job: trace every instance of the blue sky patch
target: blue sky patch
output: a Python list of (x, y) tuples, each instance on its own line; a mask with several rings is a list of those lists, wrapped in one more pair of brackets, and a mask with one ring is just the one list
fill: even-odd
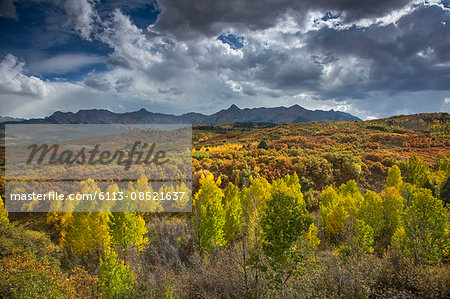
[(244, 36), (238, 36), (234, 34), (227, 34), (221, 33), (223, 34), (219, 35), (218, 40), (222, 41), (222, 43), (227, 44), (229, 45), (231, 49), (235, 50), (243, 48), (245, 39)]

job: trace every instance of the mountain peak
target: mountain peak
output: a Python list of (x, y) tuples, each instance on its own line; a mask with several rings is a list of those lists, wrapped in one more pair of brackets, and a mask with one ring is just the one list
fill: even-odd
[(240, 110), (240, 109), (237, 105), (233, 104), (227, 109), (233, 111)]

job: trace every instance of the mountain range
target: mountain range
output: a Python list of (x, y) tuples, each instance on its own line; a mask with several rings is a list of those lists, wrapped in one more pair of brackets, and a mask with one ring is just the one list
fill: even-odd
[(241, 109), (233, 104), (228, 109), (224, 109), (210, 115), (206, 115), (199, 113), (188, 113), (177, 116), (177, 115), (150, 112), (144, 109), (133, 112), (121, 113), (115, 113), (108, 110), (102, 109), (81, 110), (75, 113), (58, 111), (49, 116), (42, 119), (33, 119), (22, 121), (22, 123), (43, 123), (66, 124), (85, 124), (128, 123), (190, 124), (195, 125), (203, 124), (213, 126), (225, 123), (238, 122), (261, 122), (277, 124), (288, 123), (295, 123), (330, 120), (333, 121), (356, 120), (360, 119), (348, 113), (337, 111), (309, 110), (297, 105), (289, 107), (261, 108), (249, 108)]

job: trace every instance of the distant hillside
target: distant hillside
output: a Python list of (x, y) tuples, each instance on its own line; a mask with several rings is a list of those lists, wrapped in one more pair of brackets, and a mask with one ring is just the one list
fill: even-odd
[[(250, 130), (240, 124), (230, 124), (218, 126), (193, 126), (194, 146), (196, 150), (193, 155), (194, 161), (193, 166), (195, 171), (207, 170), (223, 178), (228, 178), (233, 182), (239, 177), (253, 175), (252, 170), (256, 165), (259, 170), (258, 174), (270, 180), (277, 179), (294, 172), (310, 180), (319, 191), (334, 182), (337, 187), (351, 179), (355, 179), (363, 190), (375, 190), (379, 192), (384, 189), (388, 168), (400, 161), (404, 161), (414, 154), (428, 164), (432, 170), (436, 170), (439, 160), (444, 156), (450, 157), (450, 113), (424, 113), (422, 114), (395, 116), (389, 118), (356, 122), (352, 121), (338, 122), (316, 122), (292, 124), (283, 124), (272, 127), (257, 127)], [(266, 141), (269, 151), (256, 148), (262, 140)], [(239, 155), (231, 153), (230, 145), (239, 145)], [(355, 161), (354, 167), (349, 167), (348, 161)], [(241, 171), (238, 177), (236, 168)]]
[(43, 119), (34, 119), (25, 122), (41, 122), (62, 124), (98, 123), (158, 123), (162, 124), (167, 123), (189, 123), (195, 125), (205, 125), (214, 126), (226, 123), (271, 123), (275, 124), (292, 123), (301, 123), (305, 122), (329, 120), (335, 121), (354, 120), (361, 120), (350, 114), (338, 111), (308, 110), (297, 105), (289, 107), (263, 108), (250, 108), (240, 109), (235, 104), (227, 108), (211, 115), (206, 115), (198, 113), (188, 113), (178, 116), (174, 115), (150, 112), (144, 109), (134, 112), (120, 113), (116, 113), (106, 110), (100, 110), (96, 109), (88, 110), (81, 110), (76, 113), (68, 112), (56, 112), (50, 116)]

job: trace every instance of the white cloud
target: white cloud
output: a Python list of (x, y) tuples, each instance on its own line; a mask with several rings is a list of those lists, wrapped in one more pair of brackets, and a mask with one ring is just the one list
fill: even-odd
[(42, 59), (28, 66), (28, 69), (33, 72), (43, 74), (64, 74), (77, 71), (87, 66), (104, 62), (106, 58), (96, 55), (87, 54), (79, 53), (74, 54), (62, 54), (51, 57), (47, 59)]
[(12, 54), (7, 54), (0, 63), (0, 92), (7, 94), (13, 94), (27, 96), (33, 96), (42, 97), (46, 96), (52, 92), (52, 87), (48, 84), (37, 77), (24, 75), (22, 71), (25, 63)]
[(96, 2), (93, 0), (66, 0), (64, 4), (65, 12), (66, 10), (67, 20), (66, 25), (71, 26), (83, 39), (87, 40), (91, 40), (91, 35), (95, 29), (96, 22), (99, 22), (99, 17), (94, 7)]
[(450, 104), (450, 98), (445, 98), (444, 101), (445, 104)]

